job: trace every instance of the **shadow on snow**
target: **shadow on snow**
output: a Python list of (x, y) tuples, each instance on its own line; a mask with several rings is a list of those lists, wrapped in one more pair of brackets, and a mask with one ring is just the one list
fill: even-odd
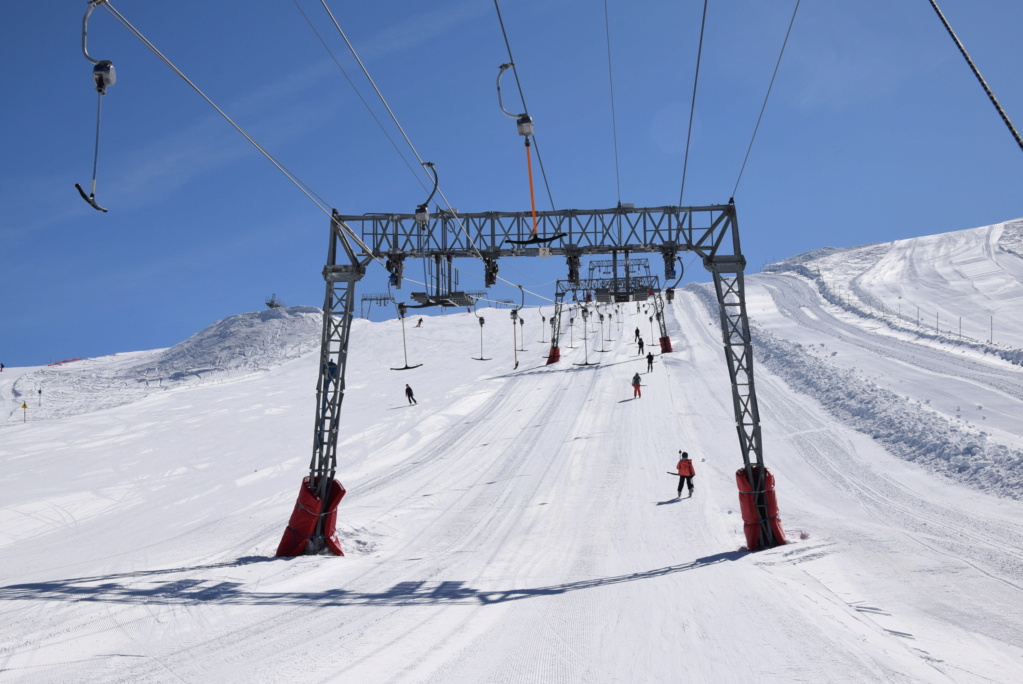
[(287, 559), (248, 557), (224, 563), (184, 568), (146, 571), (45, 582), (0, 586), (0, 601), (29, 600), (72, 601), (175, 605), (219, 604), (230, 605), (296, 605), (325, 607), (363, 606), (488, 605), (533, 598), (561, 595), (571, 592), (667, 576), (741, 558), (747, 552), (731, 551), (696, 559), (690, 562), (633, 573), (532, 588), (497, 590), (476, 589), (460, 581), (425, 582), (421, 581), (401, 582), (382, 592), (363, 592), (341, 589), (307, 592), (246, 592), (244, 583), (190, 578), (163, 582), (155, 578), (175, 573), (227, 568), (263, 562), (287, 562)]

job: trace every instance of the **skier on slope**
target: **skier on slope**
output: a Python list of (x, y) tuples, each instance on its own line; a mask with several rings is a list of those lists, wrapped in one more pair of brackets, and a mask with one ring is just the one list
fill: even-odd
[(634, 342), (640, 339), (640, 331), (638, 327), (635, 330)]
[(641, 378), (639, 372), (636, 372), (632, 379), (632, 384), (634, 392), (633, 398), (641, 397)]
[(689, 496), (692, 496), (694, 489), (692, 479), (695, 475), (695, 470), (693, 462), (689, 458), (688, 453), (680, 450), (680, 459), (677, 464), (676, 469), (680, 477), (677, 492), (678, 498), (681, 498), (683, 485), (687, 485)]
[(640, 337), (638, 341), (638, 354), (642, 356), (644, 349), (644, 343), (642, 337)]
[(405, 395), (410, 405), (419, 403), (414, 398), (413, 391), (409, 384), (406, 384), (405, 389)]
[(651, 351), (646, 357), (647, 362), (648, 372), (652, 372), (653, 370), (654, 357)]

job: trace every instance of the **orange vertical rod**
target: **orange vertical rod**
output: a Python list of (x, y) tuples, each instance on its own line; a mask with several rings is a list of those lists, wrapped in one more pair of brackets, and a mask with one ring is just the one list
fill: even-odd
[(530, 194), (532, 214), (533, 232), (534, 238), (537, 234), (537, 218), (535, 204), (535, 199), (531, 164), (530, 143), (527, 137), (525, 144), (526, 152)]

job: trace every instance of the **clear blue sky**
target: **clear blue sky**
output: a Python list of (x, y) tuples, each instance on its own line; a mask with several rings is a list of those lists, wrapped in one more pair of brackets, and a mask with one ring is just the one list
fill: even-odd
[[(104, 99), (97, 200), (111, 211), (104, 215), (84, 204), (72, 185), (91, 180), (96, 98), (80, 39), (85, 0), (12, 4), (0, 29), (0, 44), (7, 75), (0, 131), (0, 361), (12, 366), (170, 346), (225, 316), (259, 309), (272, 292), (288, 304), (321, 305), (328, 219), (197, 95), (101, 7), (89, 25), (89, 53), (115, 63), (118, 80)], [(979, 226), (1023, 216), (1023, 156), (926, 0), (862, 0), (855, 2), (803, 2), (756, 142), (736, 196), (744, 252), (754, 272), (766, 263), (812, 249), (891, 240)], [(115, 0), (117, 9), (275, 156), (342, 213), (409, 212), (427, 196), (291, 1)], [(507, 55), (492, 1), (339, 3), (329, 4), (423, 158), (436, 164), (447, 196), (460, 211), (525, 211), (529, 196), (521, 139), (496, 104), (495, 77)], [(603, 0), (503, 0), (501, 7), (557, 208), (607, 208), (618, 202)], [(703, 1), (608, 0), (622, 201), (643, 207), (678, 203)], [(683, 204), (725, 203), (731, 196), (795, 2), (778, 0), (710, 1)], [(1015, 124), (1023, 126), (1023, 56), (1018, 49), (1023, 6), (1018, 0), (941, 0), (940, 5)], [(501, 260), (501, 276), (549, 295), (565, 271), (563, 260)], [(299, 1), (379, 116), (386, 116), (317, 0)], [(461, 263), (461, 287), (482, 290), (482, 267)], [(375, 265), (358, 293), (384, 292), (383, 270)], [(510, 287), (495, 287), (494, 299), (518, 297)], [(518, 106), (510, 75), (505, 83), (511, 110)], [(691, 263), (694, 278), (707, 280), (698, 263)]]

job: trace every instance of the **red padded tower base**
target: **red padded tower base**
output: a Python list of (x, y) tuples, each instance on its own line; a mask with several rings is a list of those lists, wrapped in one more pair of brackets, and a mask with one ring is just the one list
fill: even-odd
[(328, 494), (326, 508), (310, 486), (310, 477), (305, 477), (287, 527), (276, 552), (276, 557), (292, 557), (304, 554), (314, 533), (321, 509), (325, 517), (323, 530), (326, 546), (336, 555), (344, 556), (336, 532), (337, 507), (347, 490), (336, 480), (332, 481)]
[[(756, 504), (756, 494), (763, 494), (767, 507), (767, 521), (774, 537), (775, 545), (787, 544), (778, 513), (778, 508), (775, 490), (775, 479), (769, 469), (764, 468), (764, 491), (754, 491), (748, 479), (744, 468), (740, 468), (736, 473), (736, 480), (738, 487), (741, 512), (744, 523), (744, 529), (748, 550), (753, 551), (760, 549), (760, 541), (761, 519)], [(752, 466), (755, 475), (758, 466)]]

